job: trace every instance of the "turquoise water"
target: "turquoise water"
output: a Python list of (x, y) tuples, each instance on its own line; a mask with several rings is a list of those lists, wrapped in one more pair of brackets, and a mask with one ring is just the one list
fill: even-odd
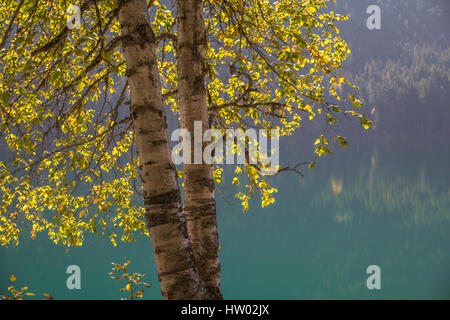
[[(253, 203), (249, 211), (243, 215), (239, 204), (232, 196), (234, 190), (228, 176), (217, 193), (222, 269), (222, 288), (225, 299), (450, 299), (450, 156), (448, 143), (423, 140), (392, 140), (374, 141), (369, 140), (355, 143), (320, 162), (314, 170), (304, 170), (305, 179), (293, 174), (279, 175), (272, 179), (279, 189), (276, 204), (262, 210), (259, 203)], [(40, 299), (42, 293), (50, 293), (57, 299), (119, 299), (125, 296), (117, 290), (122, 286), (108, 277), (112, 262), (122, 262), (124, 256), (132, 260), (129, 270), (147, 274), (144, 279), (154, 284), (152, 288), (146, 289), (144, 297), (148, 299), (160, 299), (159, 287), (149, 239), (140, 238), (136, 243), (111, 246), (107, 240), (97, 236), (87, 240), (83, 247), (66, 249), (53, 245), (41, 234), (37, 240), (24, 239), (19, 247), (0, 248), (0, 294), (4, 294), (12, 273), (17, 277), (16, 286), (27, 285)], [(309, 159), (311, 146), (302, 142), (283, 142), (282, 163), (291, 165)], [(66, 267), (77, 264), (81, 269), (81, 290), (68, 290), (66, 286)], [(369, 290), (366, 285), (368, 265), (378, 265), (381, 269), (381, 290)]]

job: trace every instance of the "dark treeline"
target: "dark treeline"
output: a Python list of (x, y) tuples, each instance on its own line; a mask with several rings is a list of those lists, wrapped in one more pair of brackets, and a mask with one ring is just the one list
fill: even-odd
[[(450, 94), (449, 90), (450, 70), (450, 0), (349, 0), (339, 2), (331, 9), (350, 16), (350, 22), (341, 24), (342, 37), (351, 45), (352, 54), (345, 66), (345, 71), (349, 78), (361, 88), (360, 94), (365, 101), (366, 111), (375, 122), (374, 135), (382, 137), (402, 136), (415, 137), (446, 137), (450, 132)], [(381, 10), (381, 30), (369, 30), (365, 24), (369, 15), (366, 11), (371, 4), (377, 4)]]

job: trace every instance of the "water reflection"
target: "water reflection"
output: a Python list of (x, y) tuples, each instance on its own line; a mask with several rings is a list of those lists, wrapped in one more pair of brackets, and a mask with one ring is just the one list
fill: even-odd
[[(297, 175), (280, 175), (272, 178), (279, 188), (276, 204), (262, 210), (259, 203), (255, 201), (244, 215), (239, 203), (233, 200), (234, 186), (230, 183), (221, 186), (217, 204), (220, 235), (223, 292), (226, 299), (369, 299), (450, 298), (450, 173), (448, 169), (450, 158), (449, 148), (430, 143), (400, 143), (390, 141), (374, 143), (354, 144), (348, 149), (324, 160), (313, 171), (307, 171), (304, 179), (299, 179)], [(134, 271), (146, 274), (146, 279), (156, 285), (145, 292), (145, 298), (152, 299), (160, 298), (152, 252), (148, 239), (140, 239), (135, 243), (112, 247), (105, 238), (95, 237), (90, 239), (80, 248), (72, 248), (67, 252), (42, 238), (34, 241), (26, 239), (19, 248), (0, 248), (0, 294), (8, 285), (7, 277), (12, 273), (35, 293), (49, 292), (57, 299), (120, 299), (119, 287), (107, 275), (112, 261), (121, 261), (125, 256), (133, 261)], [(82, 271), (82, 289), (79, 293), (66, 289), (66, 267), (72, 264), (79, 265)], [(366, 268), (374, 264), (380, 266), (382, 272), (382, 290), (368, 290)], [(281, 157), (287, 163), (295, 163), (305, 159), (294, 152), (307, 150), (308, 145), (289, 146), (289, 153)], [(224, 176), (224, 181), (231, 181), (231, 176)]]
[(372, 156), (370, 165), (362, 166), (351, 174), (346, 175), (344, 188), (344, 178), (337, 178), (330, 172), (330, 184), (311, 201), (312, 208), (328, 208), (332, 207), (335, 212), (335, 220), (340, 223), (347, 221), (357, 214), (386, 214), (399, 216), (406, 225), (415, 224), (432, 224), (436, 225), (450, 221), (450, 185), (442, 185), (428, 176), (424, 167), (408, 176), (398, 173), (387, 172), (381, 167), (376, 166), (376, 158)]
[[(375, 144), (367, 143), (356, 145), (321, 162), (316, 170), (306, 172), (305, 180), (291, 176), (275, 177), (275, 181), (280, 186), (276, 204), (267, 210), (253, 209), (245, 215), (239, 214), (239, 209), (221, 205), (220, 219), (222, 231), (224, 292), (238, 298), (311, 299), (385, 299), (450, 298), (450, 179), (448, 169), (450, 153), (441, 153), (448, 148), (428, 143), (410, 143), (388, 141)], [(380, 265), (382, 272), (382, 290), (368, 290), (366, 268), (371, 264)], [(300, 150), (305, 150), (308, 146), (297, 146), (300, 154), (292, 154), (284, 160), (290, 164), (301, 158)], [(238, 257), (239, 262), (228, 260), (230, 256)], [(295, 150), (295, 146), (290, 146), (290, 151)]]

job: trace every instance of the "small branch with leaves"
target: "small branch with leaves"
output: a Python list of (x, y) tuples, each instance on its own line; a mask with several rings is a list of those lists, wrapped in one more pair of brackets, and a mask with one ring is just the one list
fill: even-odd
[[(142, 279), (144, 275), (137, 273), (129, 273), (127, 270), (128, 265), (131, 263), (131, 259), (122, 264), (112, 263), (113, 265), (112, 271), (109, 273), (112, 279), (119, 281), (125, 281), (126, 283), (125, 287), (118, 290), (121, 292), (129, 292), (128, 299), (132, 300), (137, 298), (142, 299), (145, 288), (150, 288), (152, 284), (150, 283), (143, 282)], [(128, 298), (122, 298), (122, 300), (126, 300)]]

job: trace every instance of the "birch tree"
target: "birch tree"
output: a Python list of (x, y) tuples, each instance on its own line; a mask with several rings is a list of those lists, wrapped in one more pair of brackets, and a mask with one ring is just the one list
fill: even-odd
[(194, 263), (192, 249), (187, 230), (185, 217), (183, 213), (175, 166), (171, 160), (166, 121), (163, 105), (156, 53), (156, 39), (150, 24), (145, 2), (140, 0), (125, 1), (119, 0), (118, 5), (119, 9), (118, 16), (121, 28), (122, 45), (127, 67), (126, 74), (129, 79), (131, 115), (136, 146), (139, 153), (139, 159), (147, 226), (152, 239), (153, 248), (163, 297), (170, 299), (182, 298), (187, 299), (199, 299), (201, 295), (199, 279)]
[[(219, 246), (216, 213), (216, 205), (214, 193), (213, 167), (203, 162), (203, 156), (197, 164), (194, 154), (194, 148), (191, 151), (191, 164), (183, 163), (184, 195), (184, 211), (187, 221), (189, 236), (193, 246), (196, 265), (199, 272), (202, 285), (206, 292), (208, 298), (215, 299), (222, 298), (220, 287), (220, 265), (218, 251)], [(178, 92), (181, 128), (188, 130), (190, 134), (192, 148), (194, 144), (194, 125), (196, 121), (202, 125), (201, 135), (203, 139), (205, 131), (209, 128), (205, 77), (206, 73), (205, 58), (206, 40), (203, 17), (203, 1), (191, 0), (176, 0), (178, 30), (177, 51)]]
[[(214, 183), (221, 183), (222, 166), (199, 163), (176, 168), (171, 160), (166, 115), (169, 111), (180, 115), (180, 126), (192, 131), (193, 121), (200, 120), (204, 129), (215, 128), (225, 133), (228, 128), (251, 128), (278, 129), (283, 136), (291, 135), (305, 121), (311, 120), (323, 124), (324, 129), (315, 142), (315, 158), (332, 153), (332, 141), (341, 146), (348, 145), (348, 141), (334, 130), (327, 130), (343, 120), (352, 120), (368, 130), (372, 122), (358, 110), (362, 105), (356, 94), (357, 88), (343, 76), (342, 66), (350, 51), (345, 41), (340, 38), (336, 24), (347, 19), (327, 7), (333, 0), (207, 0), (203, 1), (87, 0), (78, 3), (81, 19), (79, 28), (73, 28), (66, 10), (77, 1), (0, 0), (0, 124), (3, 155), (0, 164), (0, 241), (3, 246), (18, 244), (21, 236), (37, 237), (45, 234), (58, 245), (81, 246), (87, 233), (107, 235), (114, 245), (119, 241), (134, 241), (137, 232), (151, 237), (162, 294), (165, 299), (221, 299)], [(234, 183), (243, 187), (235, 196), (247, 211), (251, 197), (260, 197), (262, 208), (274, 202), (276, 190), (269, 177), (262, 175), (262, 166), (246, 162), (235, 167)], [(298, 165), (286, 164), (278, 168), (278, 172), (299, 172)], [(183, 177), (185, 199), (183, 208), (178, 177)], [(311, 169), (316, 161), (307, 164)]]

